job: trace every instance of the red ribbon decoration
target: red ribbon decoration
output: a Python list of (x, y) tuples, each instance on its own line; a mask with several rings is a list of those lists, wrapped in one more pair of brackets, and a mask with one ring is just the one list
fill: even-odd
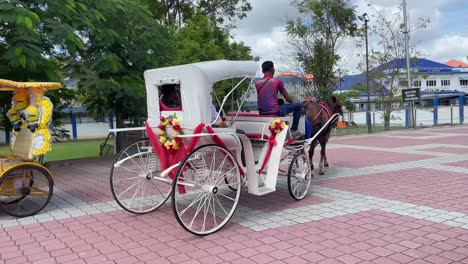
[(277, 144), (276, 139), (276, 134), (277, 134), (275, 130), (279, 129), (280, 131), (284, 128), (281, 127), (284, 121), (281, 120), (280, 122), (276, 122), (274, 123), (274, 127), (269, 126), (269, 131), (270, 129), (271, 134), (268, 140), (269, 144), (266, 154), (261, 167), (258, 173), (262, 173), (268, 163), (273, 147)]
[[(145, 126), (148, 137), (151, 143), (154, 150), (160, 161), (161, 165), (161, 171), (163, 171), (170, 167), (178, 162), (176, 156), (177, 151), (173, 149), (169, 150), (165, 147), (160, 147), (152, 130), (148, 122), (145, 122)], [(178, 189), (180, 194), (184, 194), (185, 192), (185, 187), (181, 185), (178, 185)], [(173, 170), (168, 174), (171, 179), (174, 179), (175, 175), (175, 171)], [(183, 147), (183, 145), (179, 146)]]
[[(154, 150), (160, 161), (162, 171), (177, 163), (182, 161), (195, 147), (200, 139), (200, 137), (196, 136), (192, 138), (189, 143), (186, 149), (184, 145), (183, 139), (177, 136), (173, 136), (179, 145), (179, 150), (172, 149), (168, 149), (165, 147), (160, 147), (156, 138), (148, 122), (145, 122), (145, 126), (148, 137), (152, 145)], [(194, 130), (193, 134), (195, 135), (201, 133), (206, 126), (208, 133), (212, 134), (213, 141), (218, 145), (227, 148), (226, 144), (216, 135), (214, 134), (215, 132), (212, 127), (208, 126), (201, 122)], [(181, 185), (178, 185), (178, 189), (180, 194), (185, 194), (185, 187)], [(171, 179), (174, 179), (175, 175), (175, 171), (173, 170), (168, 174)], [(245, 174), (242, 168), (240, 167), (240, 173), (244, 176)], [(161, 130), (161, 124), (157, 127)]]

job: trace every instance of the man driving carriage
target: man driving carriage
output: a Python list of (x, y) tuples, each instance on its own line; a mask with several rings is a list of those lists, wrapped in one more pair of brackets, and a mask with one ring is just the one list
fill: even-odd
[[(258, 99), (258, 107), (260, 115), (272, 115), (285, 116), (290, 113), (293, 113), (293, 123), (291, 127), (292, 137), (298, 137), (302, 135), (302, 133), (298, 131), (298, 126), (301, 115), (302, 107), (301, 103), (295, 102), (289, 95), (284, 87), (284, 83), (280, 79), (274, 78), (275, 69), (272, 61), (265, 61), (262, 65), (262, 70), (264, 77), (255, 83)], [(290, 104), (278, 104), (278, 93), (279, 91)]]

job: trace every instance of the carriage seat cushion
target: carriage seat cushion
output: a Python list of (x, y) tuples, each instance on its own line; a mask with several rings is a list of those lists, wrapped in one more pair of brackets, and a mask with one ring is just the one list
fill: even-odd
[(225, 115), (228, 120), (235, 119), (237, 123), (238, 121), (261, 122), (270, 122), (278, 118), (282, 119), (283, 120), (287, 123), (292, 122), (291, 116), (287, 116), (267, 115), (262, 115), (257, 112), (242, 112), (238, 113), (234, 112), (230, 112)]
[(161, 101), (159, 101), (160, 111), (182, 111), (182, 106), (171, 107), (166, 105), (163, 101), (159, 100)]

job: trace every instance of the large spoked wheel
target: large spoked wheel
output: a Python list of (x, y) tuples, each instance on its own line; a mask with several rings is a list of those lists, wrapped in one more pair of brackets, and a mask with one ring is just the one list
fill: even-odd
[(25, 217), (34, 215), (45, 207), (49, 202), (53, 193), (53, 181), (50, 172), (46, 169), (40, 166), (32, 164), (22, 164), (12, 167), (5, 171), (0, 179), (0, 208), (2, 209), (8, 214), (15, 217)]
[(226, 149), (217, 145), (212, 144), (201, 146), (192, 151), (182, 162), (179, 167), (173, 183), (172, 194), (172, 204), (175, 217), (181, 226), (188, 231), (196, 235), (202, 236), (211, 234), (219, 230), (227, 223), (234, 213), (239, 200), (242, 181), (238, 164), (232, 154)]
[(288, 189), (291, 196), (296, 200), (302, 200), (308, 193), (310, 186), (312, 174), (309, 160), (307, 156), (303, 153), (299, 153), (293, 158), (290, 164), (288, 172)]
[(173, 181), (169, 178), (160, 178), (161, 169), (160, 162), (153, 150), (149, 140), (140, 140), (130, 145), (118, 154), (116, 160), (111, 169), (110, 181), (111, 191), (114, 198), (119, 205), (126, 211), (136, 214), (143, 214), (155, 211), (166, 202), (169, 197)]

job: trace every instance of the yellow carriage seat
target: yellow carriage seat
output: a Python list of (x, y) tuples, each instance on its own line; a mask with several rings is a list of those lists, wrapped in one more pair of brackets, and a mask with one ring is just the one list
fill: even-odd
[[(4, 171), (10, 167), (22, 162), (34, 161), (37, 155), (44, 154), (50, 150), (50, 134), (47, 127), (51, 120), (53, 106), (49, 99), (41, 94), (46, 91), (61, 88), (61, 84), (57, 83), (48, 83), (26, 82), (25, 83), (15, 82), (0, 79), (0, 90), (16, 91), (15, 96), (21, 93), (20, 98), (15, 98), (16, 110), (21, 107), (22, 112), (16, 111), (17, 115), (21, 115), (28, 126), (18, 130), (14, 129), (11, 133), (10, 147), (12, 151), (12, 155), (0, 155), (0, 173)], [(33, 100), (29, 100), (28, 105), (24, 105), (28, 100), (21, 100), (27, 91)], [(12, 109), (9, 117), (11, 122), (19, 122), (14, 114)]]
[(30, 130), (26, 129), (22, 129), (19, 131), (13, 133), (16, 134), (10, 138), (15, 142), (11, 142), (12, 150), (12, 155), (0, 155), (0, 172), (4, 171), (10, 167), (22, 162), (29, 161), (34, 161), (35, 157), (33, 153), (33, 146), (34, 134)]

